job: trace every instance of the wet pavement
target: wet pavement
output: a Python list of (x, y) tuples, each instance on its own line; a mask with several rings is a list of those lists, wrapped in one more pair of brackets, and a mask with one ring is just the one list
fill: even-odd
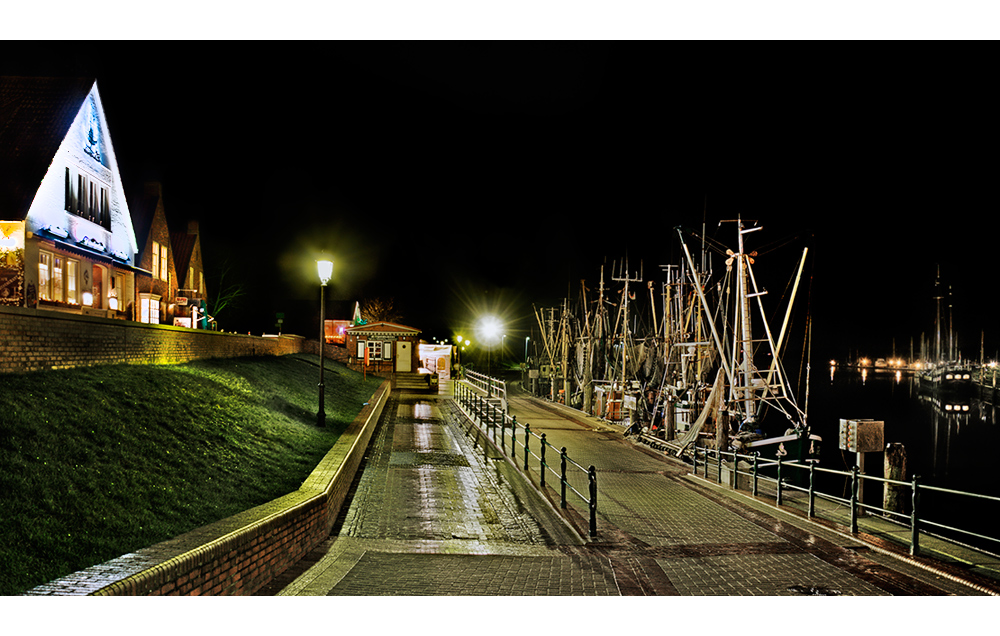
[(598, 537), (584, 540), (586, 504), (573, 502), (576, 529), (556, 513), (494, 449), (486, 450), (449, 396), (394, 392), (331, 537), (261, 594), (281, 595), (560, 596), (681, 595), (686, 596), (917, 595), (978, 594), (966, 585), (868, 550), (864, 544), (744, 503), (690, 477), (688, 467), (624, 440), (618, 428), (532, 398), (511, 398), (510, 411), (557, 448), (565, 446), (576, 463), (597, 466), (599, 489)]

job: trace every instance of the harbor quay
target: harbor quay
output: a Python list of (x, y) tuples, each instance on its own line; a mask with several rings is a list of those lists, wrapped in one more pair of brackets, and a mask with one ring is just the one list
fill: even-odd
[(599, 491), (595, 534), (588, 531), (588, 504), (580, 499), (561, 509), (559, 500), (538, 490), (538, 476), (504, 455), (474, 427), (444, 385), (438, 395), (395, 390), (381, 417), (366, 456), (329, 538), (257, 595), (284, 596), (904, 596), (985, 596), (1000, 592), (1000, 582), (982, 574), (964, 576), (962, 568), (925, 557), (910, 557), (904, 548), (849, 534), (834, 524), (823, 525), (692, 474), (689, 464), (626, 439), (621, 427), (524, 394), (507, 396), (509, 412), (557, 448), (565, 447), (576, 463), (595, 466)]

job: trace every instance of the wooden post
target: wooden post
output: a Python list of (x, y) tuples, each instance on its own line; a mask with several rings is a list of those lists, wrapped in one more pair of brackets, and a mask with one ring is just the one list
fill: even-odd
[[(886, 448), (884, 455), (884, 478), (898, 481), (906, 481), (907, 461), (905, 446), (900, 443), (889, 443)], [(884, 483), (883, 508), (888, 511), (899, 513), (905, 513), (906, 487), (893, 484)]]
[(716, 450), (721, 453), (728, 449), (729, 439), (728, 435), (729, 429), (729, 414), (727, 409), (719, 409), (716, 424)]
[(676, 425), (676, 403), (672, 400), (668, 399), (665, 401), (664, 412), (665, 440), (670, 441), (674, 440), (676, 437), (676, 433), (675, 429)]

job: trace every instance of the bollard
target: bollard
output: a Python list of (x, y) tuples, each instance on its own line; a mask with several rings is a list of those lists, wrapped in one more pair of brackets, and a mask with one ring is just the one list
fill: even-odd
[(567, 469), (567, 451), (566, 447), (562, 447), (561, 452), (561, 495), (560, 508), (567, 509), (567, 481), (566, 477)]
[(596, 469), (592, 464), (588, 469), (590, 492), (590, 523), (589, 534), (591, 538), (596, 538), (597, 534), (596, 516), (597, 510), (597, 484)]
[(857, 534), (858, 530), (858, 493), (859, 479), (858, 477), (859, 467), (856, 465), (852, 467), (850, 511), (850, 530), (851, 534)]
[(546, 433), (541, 433), (540, 474), (540, 487), (544, 490), (545, 486), (546, 468), (547, 468), (545, 460), (547, 443), (546, 438)]
[(919, 527), (918, 506), (919, 500), (918, 481), (919, 477), (914, 475), (912, 482), (912, 500), (911, 523), (911, 541), (910, 552), (911, 556), (917, 556), (920, 550), (919, 541)]

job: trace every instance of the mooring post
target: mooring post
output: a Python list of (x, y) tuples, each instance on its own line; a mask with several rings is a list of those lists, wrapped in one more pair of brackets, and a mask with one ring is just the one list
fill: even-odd
[(850, 503), (850, 530), (851, 534), (857, 534), (858, 530), (858, 501), (859, 479), (859, 467), (856, 465), (852, 467), (851, 496)]
[[(884, 455), (884, 478), (896, 481), (905, 481), (907, 464), (906, 451), (904, 445), (900, 443), (890, 443), (886, 448)], [(905, 508), (904, 501), (903, 486), (886, 482), (883, 489), (883, 509), (902, 514)]]
[(919, 541), (919, 523), (918, 508), (919, 500), (918, 481), (919, 477), (914, 475), (912, 482), (912, 500), (911, 523), (911, 541), (910, 552), (911, 556), (917, 556), (920, 550)]

